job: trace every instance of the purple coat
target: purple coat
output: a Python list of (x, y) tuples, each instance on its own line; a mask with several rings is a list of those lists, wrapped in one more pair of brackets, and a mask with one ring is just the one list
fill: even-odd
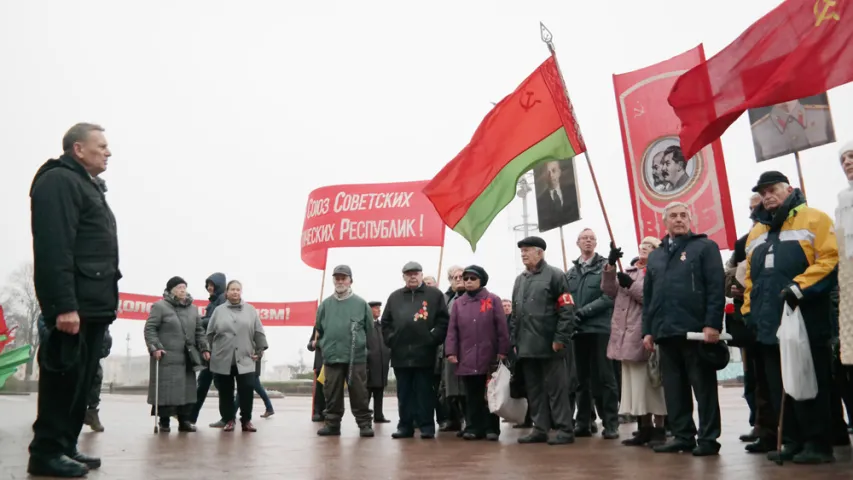
[(456, 356), (458, 360), (456, 376), (488, 375), (491, 365), (496, 363), (498, 354), (506, 356), (509, 351), (509, 337), (506, 317), (503, 311), (500, 298), (484, 288), (475, 296), (464, 294), (455, 301), (451, 312), (445, 347), (445, 356)]

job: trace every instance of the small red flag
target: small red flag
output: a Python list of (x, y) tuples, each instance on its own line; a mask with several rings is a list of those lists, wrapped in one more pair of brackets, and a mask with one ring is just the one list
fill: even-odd
[(715, 56), (685, 73), (675, 83), (667, 99), (681, 121), (680, 140), (685, 158), (690, 158), (705, 146), (718, 139), (737, 118), (748, 109), (772, 105), (819, 94), (837, 86), (853, 81), (853, 0), (787, 0), (752, 25), (733, 42)]

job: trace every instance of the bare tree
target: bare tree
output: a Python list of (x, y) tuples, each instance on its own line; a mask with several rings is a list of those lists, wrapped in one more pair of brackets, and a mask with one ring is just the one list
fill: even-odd
[(298, 369), (297, 373), (299, 374), (303, 374), (304, 373), (308, 370), (306, 362), (304, 357), (305, 355), (305, 351), (302, 347), (299, 350), (299, 361), (297, 365), (297, 369)]
[(8, 314), (7, 318), (17, 324), (18, 328), (15, 333), (16, 343), (21, 344), (28, 344), (32, 346), (30, 359), (26, 366), (26, 373), (28, 380), (33, 374), (33, 360), (39, 341), (37, 322), (41, 312), (40, 306), (36, 296), (33, 277), (33, 263), (26, 263), (13, 272), (10, 276), (7, 284), (3, 289), (0, 301), (4, 305), (4, 309)]

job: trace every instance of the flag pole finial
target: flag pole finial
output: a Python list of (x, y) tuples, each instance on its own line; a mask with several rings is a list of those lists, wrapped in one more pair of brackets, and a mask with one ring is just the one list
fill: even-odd
[(540, 33), (542, 41), (547, 44), (551, 44), (553, 38), (552, 34), (544, 24), (540, 20)]

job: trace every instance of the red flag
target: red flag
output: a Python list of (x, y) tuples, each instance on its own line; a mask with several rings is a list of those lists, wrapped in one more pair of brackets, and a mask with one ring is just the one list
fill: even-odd
[(667, 60), (633, 71), (613, 76), (637, 238), (637, 243), (645, 236), (660, 238), (667, 234), (661, 215), (668, 204), (675, 201), (686, 203), (691, 211), (692, 227), (695, 232), (706, 234), (722, 248), (732, 249), (736, 238), (736, 233), (721, 143), (718, 139), (695, 155), (683, 155), (678, 137), (679, 121), (666, 99), (677, 77), (705, 61), (702, 45)]
[(837, 86), (853, 81), (853, 0), (787, 0), (751, 26), (732, 43), (712, 58), (687, 72), (676, 81), (669, 96), (668, 101), (681, 121), (680, 139), (684, 154), (689, 158), (721, 135), (746, 110), (819, 94)]

